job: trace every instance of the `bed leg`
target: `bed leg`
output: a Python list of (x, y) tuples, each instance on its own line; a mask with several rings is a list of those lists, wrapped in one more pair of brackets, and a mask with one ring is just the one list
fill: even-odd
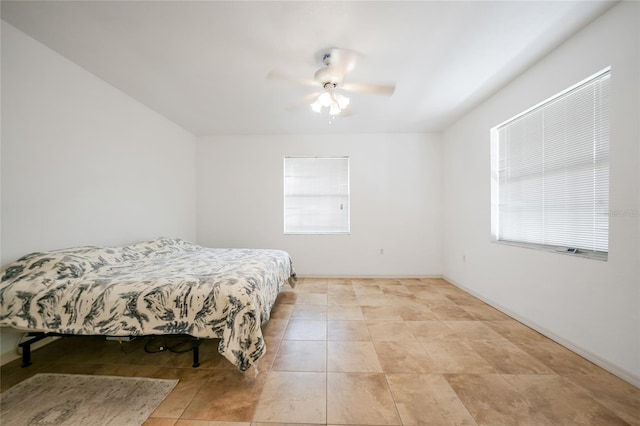
[(193, 351), (193, 368), (197, 368), (200, 367), (200, 345), (202, 344), (202, 340), (198, 339), (191, 341), (191, 348)]
[(18, 344), (18, 347), (22, 348), (22, 368), (28, 367), (32, 364), (31, 359), (31, 344), (35, 343), (50, 336), (55, 334), (48, 334), (41, 332), (28, 333), (27, 337), (30, 338)]
[(199, 347), (201, 342), (200, 340), (196, 340), (192, 342), (193, 358), (193, 368), (196, 368), (200, 366), (199, 353)]
[(24, 368), (28, 367), (32, 364), (31, 359), (31, 347), (30, 349), (31, 342), (24, 342), (26, 343), (22, 345), (22, 363), (21, 367)]

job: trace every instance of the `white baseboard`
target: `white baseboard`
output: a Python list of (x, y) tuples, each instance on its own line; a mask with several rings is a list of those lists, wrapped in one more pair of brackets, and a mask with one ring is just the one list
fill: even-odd
[(445, 276), (442, 277), (452, 284), (486, 303), (505, 314), (540, 333), (545, 336), (595, 364), (636, 387), (640, 387), (640, 376), (626, 370), (591, 352), (568, 340), (535, 323), (488, 299), (465, 286)]
[(352, 275), (316, 275), (312, 274), (306, 275), (297, 274), (298, 278), (319, 279), (338, 279), (342, 278), (347, 279), (432, 279), (443, 278), (442, 274), (428, 275), (368, 275), (364, 274)]

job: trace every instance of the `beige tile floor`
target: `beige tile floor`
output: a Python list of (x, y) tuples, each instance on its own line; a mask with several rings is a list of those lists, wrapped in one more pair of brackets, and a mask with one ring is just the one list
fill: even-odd
[(63, 338), (33, 353), (34, 365), (23, 370), (15, 360), (0, 369), (1, 389), (5, 389), (38, 372), (49, 372), (178, 378), (180, 383), (152, 415), (144, 426), (270, 425), (285, 424), (382, 425), (640, 425), (640, 390), (440, 279), (301, 279), (294, 290), (287, 287), (274, 306), (271, 319), (263, 328), (268, 348), (260, 363), (260, 374), (240, 373), (216, 352), (217, 341), (206, 341), (201, 348), (202, 367), (191, 369), (191, 354), (144, 353), (142, 340), (121, 344), (99, 338)]

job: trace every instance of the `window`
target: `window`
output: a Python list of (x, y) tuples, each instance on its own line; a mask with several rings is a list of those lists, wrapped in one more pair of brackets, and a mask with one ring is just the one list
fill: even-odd
[(349, 157), (333, 158), (286, 157), (284, 161), (284, 232), (294, 234), (323, 234), (350, 233), (349, 212)]
[(610, 71), (608, 67), (599, 73), (492, 129), (492, 235), (494, 241), (515, 243), (607, 260), (608, 245), (609, 173), (609, 115)]

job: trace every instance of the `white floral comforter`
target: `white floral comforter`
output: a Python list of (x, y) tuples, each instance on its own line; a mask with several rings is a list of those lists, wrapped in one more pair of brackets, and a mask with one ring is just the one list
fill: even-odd
[(228, 249), (212, 249), (175, 239), (159, 239), (124, 247), (85, 247), (30, 254), (9, 265), (2, 273), (0, 284), (0, 325), (28, 330), (80, 335), (138, 336), (145, 335), (186, 334), (199, 338), (220, 338), (219, 352), (243, 371), (255, 365), (266, 349), (260, 325), (269, 319), (271, 309), (281, 288), (288, 281), (292, 286), (295, 276), (289, 255), (282, 250)]

